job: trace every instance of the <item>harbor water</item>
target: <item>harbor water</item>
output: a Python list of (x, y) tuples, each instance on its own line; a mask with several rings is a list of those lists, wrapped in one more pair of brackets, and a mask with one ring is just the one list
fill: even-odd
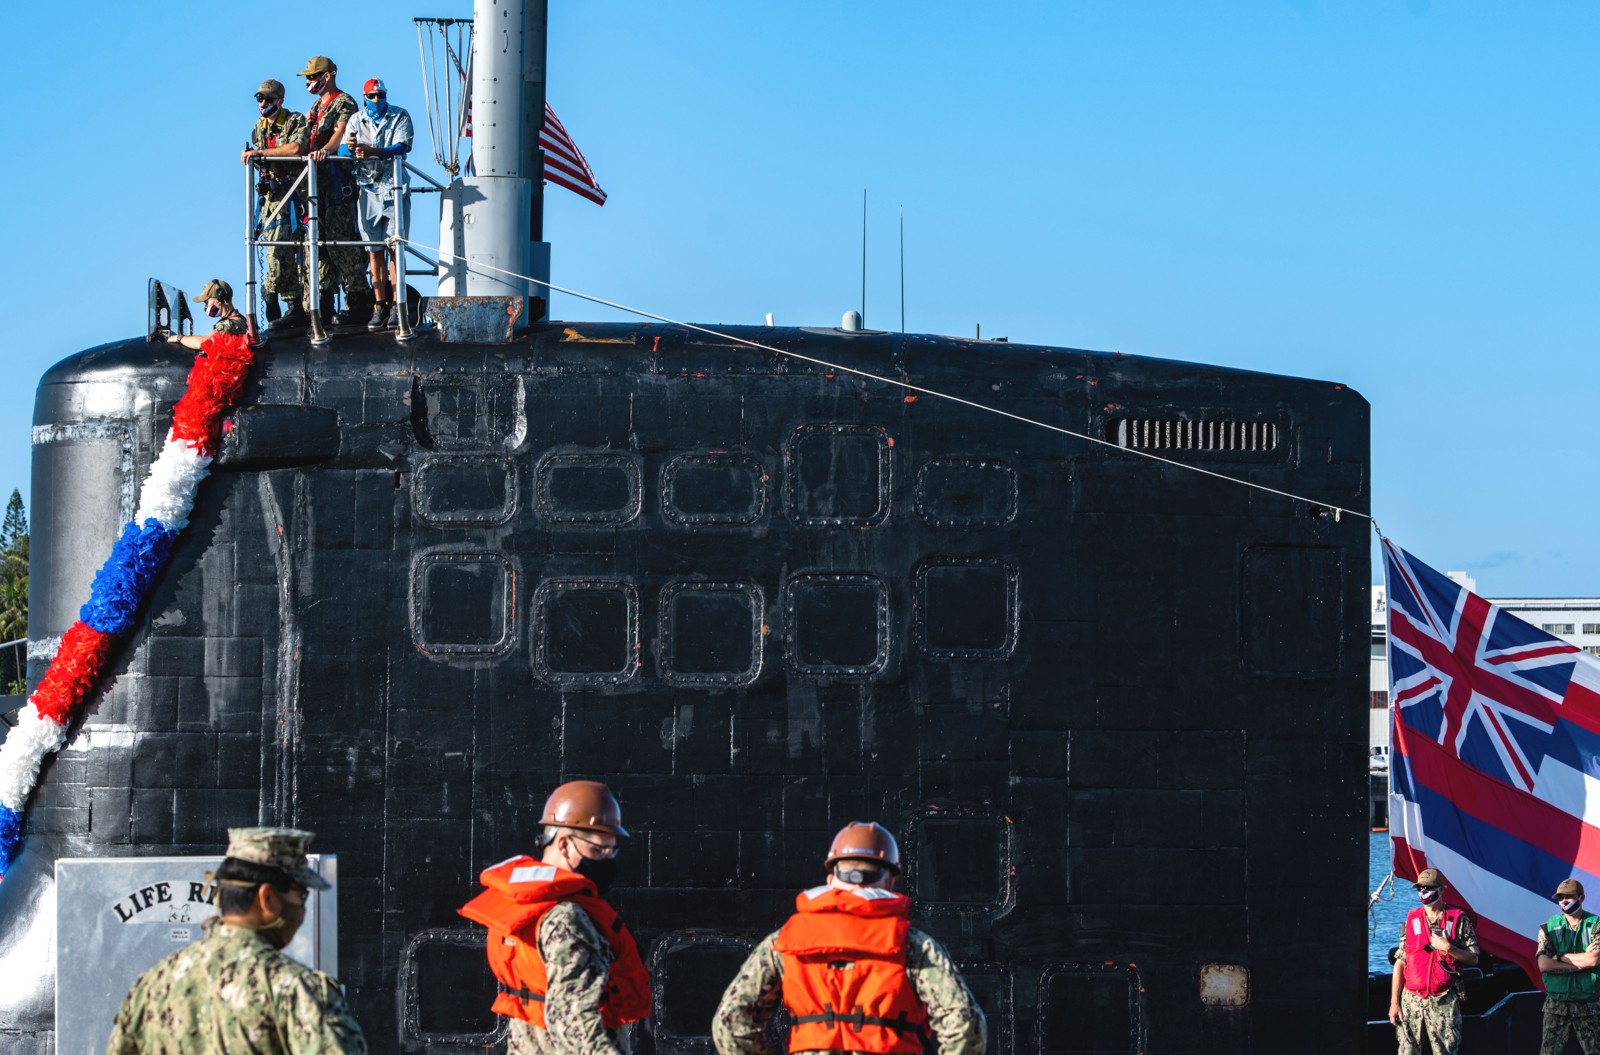
[[(1369, 913), (1368, 971), (1388, 972), (1390, 968), (1388, 957), (1389, 950), (1397, 944), (1401, 926), (1407, 913), (1417, 903), (1409, 882), (1398, 882), (1390, 900), (1381, 899)], [(1374, 890), (1391, 869), (1391, 846), (1389, 832), (1383, 831), (1370, 833), (1368, 892)], [(1386, 887), (1384, 893), (1386, 899), (1392, 892)]]

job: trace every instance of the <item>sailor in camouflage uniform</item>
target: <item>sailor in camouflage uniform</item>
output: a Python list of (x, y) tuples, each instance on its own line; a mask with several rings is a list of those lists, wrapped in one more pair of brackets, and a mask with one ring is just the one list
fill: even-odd
[[(212, 279), (206, 283), (200, 294), (193, 298), (195, 303), (203, 304), (205, 313), (216, 321), (211, 334), (246, 335), (250, 329), (249, 322), (234, 306), (232, 300), (233, 292), (229, 283), (220, 279)], [(173, 333), (166, 338), (167, 343), (175, 343), (194, 351), (202, 350), (206, 338), (196, 335), (184, 335)]]
[(1584, 1055), (1600, 1054), (1600, 945), (1600, 917), (1581, 908), (1586, 894), (1580, 881), (1570, 877), (1559, 884), (1553, 896), (1561, 910), (1538, 929), (1537, 958), (1547, 996), (1544, 1012), (1540, 1055), (1561, 1055), (1569, 1034), (1575, 1037)]
[(766, 1026), (781, 1002), (787, 1009), (790, 1023), (789, 1051), (920, 1055), (926, 1042), (935, 1042), (940, 1055), (983, 1055), (986, 1041), (986, 1019), (942, 944), (908, 925), (909, 899), (892, 891), (899, 872), (899, 851), (892, 834), (877, 824), (855, 822), (837, 833), (826, 859), (828, 883), (799, 894), (795, 916), (755, 948), (721, 998), (712, 1023), (712, 1036), (718, 1055), (774, 1055)]
[(544, 806), (542, 858), (520, 855), (486, 869), (479, 878), (487, 889), (461, 908), (460, 914), (489, 928), (485, 952), (500, 989), (491, 1011), (509, 1019), (508, 1055), (627, 1055), (630, 1049), (627, 1025), (648, 1016), (652, 1003), (649, 976), (632, 935), (602, 895), (615, 877), (620, 838), (629, 835), (621, 823), (620, 806), (604, 783), (574, 780), (558, 787)]
[(1414, 884), (1420, 903), (1404, 920), (1392, 974), (1389, 1019), (1396, 1026), (1398, 1055), (1412, 1055), (1424, 1051), (1423, 1038), (1434, 1055), (1454, 1055), (1459, 1050), (1462, 1012), (1457, 976), (1460, 967), (1478, 963), (1479, 949), (1471, 916), (1447, 902), (1444, 896), (1445, 877), (1435, 868), (1423, 869)]
[[(354, 213), (357, 190), (353, 175), (346, 165), (325, 160), (339, 150), (350, 122), (360, 108), (352, 97), (336, 85), (337, 66), (327, 56), (313, 56), (300, 75), (306, 78), (306, 89), (318, 99), (306, 116), (309, 134), (309, 157), (317, 163), (317, 212), (321, 241), (350, 242), (358, 240)], [(354, 245), (320, 245), (318, 279), (323, 300), (331, 300), (337, 282), (344, 287), (347, 311), (334, 321), (339, 324), (366, 324), (372, 316), (373, 295), (367, 275), (366, 254)], [(301, 274), (304, 288), (310, 290), (309, 252)]]
[(221, 916), (206, 922), (206, 934), (198, 941), (164, 958), (137, 981), (120, 1008), (107, 1047), (107, 1055), (232, 1055), (246, 1051), (258, 1055), (363, 1055), (368, 1048), (333, 979), (281, 954), (304, 920), (307, 889), (327, 890), (330, 885), (308, 866), (306, 850), (313, 833), (290, 829), (230, 828), (227, 855), (215, 874)]
[[(242, 163), (257, 163), (258, 212), (256, 238), (265, 241), (299, 243), (298, 217), (305, 212), (304, 180), (290, 203), (288, 191), (301, 174), (301, 166), (266, 160), (271, 158), (301, 156), (309, 151), (309, 130), (304, 116), (283, 106), (286, 91), (280, 82), (270, 79), (263, 81), (254, 95), (261, 115), (251, 130), (251, 147), (241, 152)], [(269, 326), (283, 318), (283, 326), (304, 325), (307, 320), (303, 309), (298, 244), (268, 246), (265, 280), (262, 286)], [(289, 308), (288, 316), (282, 316), (279, 307), (280, 298)]]

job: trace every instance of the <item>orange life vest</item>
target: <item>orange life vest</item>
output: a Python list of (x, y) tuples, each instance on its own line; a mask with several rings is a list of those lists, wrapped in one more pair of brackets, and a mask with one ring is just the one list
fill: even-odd
[(783, 959), (782, 995), (791, 1017), (789, 1051), (848, 1051), (890, 1055), (920, 1055), (927, 1030), (927, 1012), (906, 975), (909, 898), (878, 889), (843, 890), (822, 885), (797, 896), (797, 912), (780, 931), (774, 947)]
[[(1405, 955), (1403, 977), (1405, 988), (1422, 996), (1431, 997), (1439, 995), (1452, 987), (1457, 980), (1457, 968), (1454, 958), (1436, 951), (1430, 943), (1431, 929), (1428, 922), (1425, 908), (1420, 906), (1411, 910), (1405, 921)], [(1462, 909), (1451, 907), (1445, 909), (1440, 920), (1440, 927), (1445, 937), (1454, 945), (1458, 932)]]
[(610, 947), (612, 958), (600, 1007), (602, 1023), (607, 1030), (648, 1017), (651, 1010), (650, 978), (633, 937), (612, 906), (601, 898), (591, 880), (524, 855), (508, 859), (481, 872), (479, 881), (487, 888), (458, 911), (460, 915), (488, 927), (487, 958), (500, 989), (491, 1011), (545, 1028), (545, 995), (548, 985), (546, 967), (538, 947), (538, 928), (544, 916), (560, 902), (575, 902), (592, 920)]

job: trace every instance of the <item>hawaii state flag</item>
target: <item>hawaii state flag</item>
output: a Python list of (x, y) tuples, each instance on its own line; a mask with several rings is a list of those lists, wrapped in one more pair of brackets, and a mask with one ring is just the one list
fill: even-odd
[(1521, 965), (1536, 982), (1535, 939), (1539, 925), (1557, 910), (1551, 898), (1560, 880), (1573, 876), (1600, 897), (1600, 659), (1509, 614), (1384, 539), (1388, 608), (1388, 658), (1391, 708), (1390, 823), (1396, 876), (1412, 880), (1427, 866), (1444, 872), (1450, 901), (1472, 910), (1484, 951)]

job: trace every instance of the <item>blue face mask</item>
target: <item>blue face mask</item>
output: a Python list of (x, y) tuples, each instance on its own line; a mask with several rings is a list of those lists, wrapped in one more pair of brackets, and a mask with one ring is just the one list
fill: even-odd
[(367, 114), (371, 119), (376, 120), (380, 119), (386, 114), (388, 107), (385, 99), (373, 100), (364, 100), (364, 107)]

